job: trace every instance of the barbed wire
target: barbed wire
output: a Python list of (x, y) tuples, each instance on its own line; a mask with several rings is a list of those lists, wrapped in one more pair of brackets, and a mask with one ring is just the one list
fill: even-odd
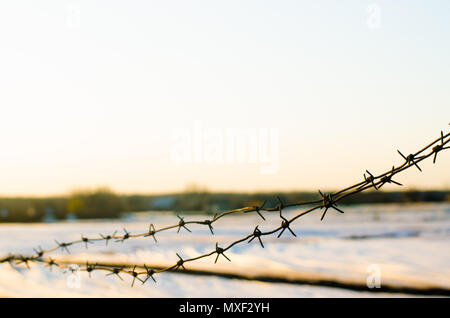
[[(438, 153), (444, 150), (450, 149), (450, 146), (446, 146), (450, 141), (450, 133), (445, 134), (441, 131), (440, 137), (418, 151), (405, 157), (400, 150), (396, 150), (405, 161), (398, 167), (394, 166), (388, 171), (376, 176), (367, 170), (363, 175), (363, 181), (333, 193), (324, 193), (319, 189), (320, 199), (306, 202), (285, 203), (277, 196), (278, 205), (271, 207), (265, 207), (266, 201), (260, 206), (252, 206), (226, 211), (216, 215), (211, 219), (200, 221), (185, 221), (184, 217), (177, 215), (179, 220), (177, 224), (156, 229), (154, 224), (150, 224), (147, 232), (133, 234), (124, 229), (124, 235), (117, 235), (117, 231), (107, 235), (102, 234), (97, 238), (89, 238), (82, 235), (79, 240), (67, 242), (59, 242), (55, 240), (56, 246), (45, 251), (40, 247), (34, 250), (36, 254), (29, 256), (10, 254), (0, 260), (0, 263), (8, 263), (12, 266), (23, 263), (29, 269), (29, 263), (41, 263), (47, 266), (52, 270), (53, 266), (63, 269), (71, 268), (68, 264), (59, 264), (51, 257), (44, 258), (45, 255), (60, 249), (70, 254), (69, 247), (73, 245), (84, 243), (86, 248), (96, 241), (104, 241), (107, 246), (110, 239), (122, 243), (128, 239), (140, 237), (152, 237), (157, 244), (156, 234), (165, 231), (176, 229), (178, 234), (182, 229), (191, 232), (187, 225), (196, 224), (207, 226), (213, 236), (214, 233), (212, 224), (223, 217), (238, 213), (248, 213), (255, 212), (265, 221), (262, 212), (279, 212), (280, 226), (267, 232), (262, 232), (257, 225), (253, 232), (229, 244), (225, 247), (220, 247), (216, 241), (215, 249), (208, 253), (202, 254), (195, 257), (184, 259), (177, 253), (178, 260), (175, 264), (162, 268), (151, 268), (144, 264), (145, 271), (136, 272), (137, 265), (122, 266), (90, 264), (86, 262), (79, 270), (88, 272), (90, 277), (93, 271), (107, 271), (107, 276), (114, 275), (122, 280), (121, 274), (129, 274), (132, 278), (132, 287), (137, 279), (144, 285), (150, 278), (156, 283), (154, 275), (168, 271), (173, 271), (185, 269), (184, 264), (215, 255), (215, 264), (221, 255), (231, 263), (231, 259), (224, 253), (233, 247), (246, 241), (250, 243), (257, 238), (259, 245), (264, 248), (262, 237), (278, 233), (278, 239), (287, 229), (293, 236), (297, 236), (289, 226), (299, 218), (316, 210), (324, 210), (321, 216), (322, 221), (330, 209), (341, 213), (345, 212), (336, 204), (347, 197), (372, 188), (378, 190), (387, 184), (403, 185), (392, 179), (395, 175), (413, 166), (422, 172), (422, 168), (417, 164), (433, 155), (433, 164), (436, 163)], [(312, 206), (287, 220), (282, 213), (285, 208), (296, 207), (308, 205)], [(422, 154), (430, 148), (430, 152)], [(144, 280), (139, 276), (145, 276)]]

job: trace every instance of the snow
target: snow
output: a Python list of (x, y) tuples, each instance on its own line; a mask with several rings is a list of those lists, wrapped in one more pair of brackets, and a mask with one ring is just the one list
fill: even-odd
[[(368, 274), (367, 267), (374, 263), (381, 269), (381, 284), (396, 286), (450, 288), (450, 253), (448, 246), (450, 239), (450, 204), (421, 204), (417, 205), (366, 205), (343, 207), (346, 213), (342, 215), (329, 211), (324, 221), (320, 222), (320, 213), (316, 212), (302, 217), (290, 226), (298, 236), (294, 238), (287, 230), (278, 240), (275, 235), (263, 238), (265, 249), (261, 248), (257, 240), (249, 244), (243, 241), (225, 254), (231, 259), (231, 263), (222, 257), (214, 264), (215, 255), (186, 265), (189, 269), (217, 270), (223, 272), (295, 278), (313, 278), (365, 284)], [(143, 285), (138, 282), (134, 288), (130, 288), (131, 278), (122, 274), (124, 281), (112, 276), (105, 276), (105, 272), (94, 272), (90, 280), (86, 272), (80, 272), (80, 288), (69, 288), (66, 280), (71, 276), (56, 269), (51, 270), (39, 264), (32, 264), (31, 271), (22, 265), (13, 267), (3, 263), (0, 267), (0, 296), (17, 297), (361, 297), (386, 296), (386, 294), (353, 291), (344, 289), (280, 283), (267, 283), (217, 277), (167, 273), (156, 275), (157, 283), (150, 281)], [(206, 226), (198, 225), (188, 226), (193, 232), (171, 230), (157, 234), (158, 244), (151, 237), (130, 239), (122, 243), (109, 242), (108, 247), (102, 241), (89, 245), (89, 251), (81, 244), (70, 248), (71, 254), (55, 252), (51, 256), (93, 263), (97, 261), (166, 265), (173, 264), (177, 261), (176, 251), (185, 258), (196, 256), (213, 250), (217, 241), (221, 247), (252, 232), (256, 224), (263, 231), (277, 227), (281, 223), (278, 214), (265, 212), (267, 221), (263, 221), (256, 213), (226, 217), (214, 224), (214, 237)], [(111, 233), (124, 228), (133, 233), (145, 232), (151, 222), (157, 227), (174, 224), (178, 221), (174, 214), (152, 213), (132, 214), (122, 220), (104, 220), (27, 224), (0, 224), (0, 256), (10, 253), (31, 254), (39, 245), (43, 248), (54, 247), (54, 238), (60, 242), (80, 239), (81, 234), (88, 237), (98, 237), (100, 233)], [(204, 220), (206, 216), (196, 215), (186, 215), (185, 220)], [(294, 215), (294, 210), (284, 212), (285, 216)]]

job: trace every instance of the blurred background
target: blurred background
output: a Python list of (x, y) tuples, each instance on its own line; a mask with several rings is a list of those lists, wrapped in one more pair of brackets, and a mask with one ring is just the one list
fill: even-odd
[[(408, 156), (448, 131), (450, 92), (450, 3), (446, 1), (300, 1), (131, 1), (17, 1), (0, 3), (0, 230), (2, 255), (19, 250), (30, 254), (36, 243), (32, 237), (49, 247), (54, 238), (78, 237), (85, 227), (96, 233), (110, 225), (127, 224), (132, 228), (160, 218), (163, 222), (176, 223), (175, 212), (193, 217), (263, 203), (274, 207), (276, 194), (287, 202), (319, 199), (317, 190), (334, 191), (361, 181), (366, 168), (376, 175), (404, 162), (397, 149)], [(450, 153), (442, 152), (434, 166), (431, 162), (420, 163), (423, 172), (410, 168), (395, 179), (405, 186), (386, 185), (383, 190), (366, 192), (347, 198), (344, 202), (356, 219), (342, 215), (337, 227), (352, 223), (352, 230), (344, 233), (315, 224), (307, 231), (316, 245), (340, 242), (350, 236), (357, 240), (393, 240), (379, 244), (400, 243), (407, 260), (384, 255), (378, 244), (367, 259), (358, 259), (358, 280), (364, 284), (366, 264), (385, 263), (384, 271), (406, 284), (450, 289), (450, 282), (441, 279), (450, 258), (446, 248), (435, 254), (426, 269), (412, 246), (422, 246), (425, 252), (448, 244), (450, 237)], [(46, 286), (53, 296), (59, 278), (38, 270), (38, 277), (16, 276), (5, 270), (0, 282), (0, 295), (24, 296)], [(304, 273), (304, 258), (313, 259), (315, 254), (296, 254), (286, 246), (302, 246), (302, 239), (293, 238), (292, 242), (273, 242), (275, 254), (258, 252), (269, 263), (282, 250), (296, 255), (288, 266), (294, 273)], [(254, 228), (255, 218), (243, 229), (238, 229), (245, 218), (237, 218), (224, 225), (222, 240), (229, 240)], [(60, 295), (100, 295), (105, 290), (96, 285), (80, 293), (61, 286)], [(286, 295), (344, 295), (327, 290), (316, 292), (302, 286)], [(222, 280), (215, 289), (203, 288), (204, 293), (221, 296), (226, 289)], [(323, 262), (307, 269), (336, 276)], [(149, 247), (140, 245), (122, 251), (130, 257)], [(23, 289), (13, 290), (19, 279), (24, 284), (36, 284), (25, 293)], [(380, 221), (386, 222), (375, 235), (369, 224)], [(233, 261), (241, 262), (248, 250), (237, 250)], [(238, 284), (241, 295), (251, 295), (251, 289)], [(355, 253), (347, 248), (341, 254), (349, 261)], [(281, 289), (272, 285), (265, 294), (280, 294)], [(189, 296), (197, 292), (188, 288), (178, 296)], [(426, 273), (425, 283), (410, 278)], [(166, 247), (174, 254), (181, 242)], [(191, 247), (198, 252), (206, 247), (192, 243)], [(150, 295), (146, 289), (131, 295)], [(278, 275), (284, 276), (282, 268), (276, 266)]]

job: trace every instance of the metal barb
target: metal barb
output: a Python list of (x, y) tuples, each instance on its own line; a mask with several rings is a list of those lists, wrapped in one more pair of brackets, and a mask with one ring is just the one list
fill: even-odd
[(120, 242), (122, 243), (126, 240), (130, 238), (130, 234), (124, 227), (123, 230), (125, 234), (120, 238), (116, 240), (116, 242)]
[(332, 194), (323, 194), (319, 189), (319, 194), (322, 196), (323, 200), (323, 202), (321, 208), (325, 208), (325, 210), (322, 215), (321, 217), (321, 221), (323, 220), (329, 208), (332, 208), (336, 210), (341, 213), (344, 213), (344, 211), (343, 211), (337, 207), (336, 201), (333, 199)]
[(248, 242), (249, 243), (253, 241), (253, 239), (258, 238), (259, 242), (263, 249), (264, 247), (263, 243), (260, 237), (262, 234), (262, 233), (259, 229), (257, 225), (254, 230), (251, 238)]
[(154, 270), (147, 267), (145, 263), (144, 265), (144, 269), (145, 267), (147, 277), (146, 278), (143, 282), (142, 280), (142, 284), (146, 284), (145, 283), (149, 278), (153, 278), (152, 279), (156, 284), (156, 281), (154, 277), (152, 276), (156, 273), (155, 272)]
[(155, 228), (153, 224), (150, 224), (149, 228), (148, 233), (143, 236), (145, 237), (152, 236), (155, 242), (156, 244), (157, 242), (157, 240), (155, 236), (156, 232)]
[(180, 268), (180, 267), (184, 269), (185, 270), (186, 268), (184, 266), (184, 262), (185, 262), (181, 256), (177, 253), (176, 254), (179, 259), (176, 264), (175, 270), (176, 268), (176, 270)]
[(393, 166), (391, 171), (389, 175), (387, 175), (383, 176), (380, 180), (381, 184), (379, 186), (380, 189), (384, 184), (389, 183), (393, 183), (400, 186), (404, 186), (402, 184), (396, 181), (392, 180), (392, 178), (395, 174), (395, 167)]
[(33, 260), (29, 257), (26, 257), (21, 255), (20, 257), (19, 255), (19, 260), (17, 260), (17, 264), (24, 263), (29, 270), (30, 268), (29, 262)]
[(61, 249), (66, 251), (69, 255), (70, 253), (70, 252), (68, 248), (68, 246), (72, 245), (72, 243), (71, 242), (67, 243), (61, 243), (56, 240), (55, 241), (59, 248), (61, 248)]
[(106, 275), (106, 276), (115, 275), (120, 279), (122, 280), (124, 279), (120, 276), (120, 272), (123, 270), (123, 266), (121, 267), (113, 267), (115, 268), (111, 269), (111, 272), (107, 274)]
[(375, 181), (375, 177), (367, 170), (365, 171), (367, 172), (369, 176), (367, 178), (365, 174), (364, 175), (365, 180), (367, 184), (372, 184), (373, 188), (374, 187), (377, 191), (378, 189), (376, 185), (374, 179)]
[(134, 265), (134, 267), (132, 271), (130, 273), (131, 276), (133, 277), (131, 285), (131, 289), (133, 287), (136, 279), (137, 279), (142, 282), (144, 282), (138, 277), (139, 275), (139, 273), (135, 271), (136, 267), (136, 265)]
[(91, 278), (91, 272), (94, 271), (97, 264), (95, 265), (90, 265), (86, 260), (86, 268), (85, 268), (89, 275), (89, 278)]
[(281, 200), (279, 196), (276, 196), (277, 200), (279, 201), (279, 205), (276, 206), (276, 208), (281, 214), (281, 211), (284, 207), (283, 201)]
[(416, 159), (414, 154), (410, 154), (406, 157), (398, 150), (397, 150), (399, 154), (403, 157), (406, 162), (406, 164), (411, 165), (411, 164), (415, 165), (420, 172), (422, 172), (421, 168), (419, 166), (415, 161)]
[(38, 248), (38, 250), (37, 250), (33, 248), (33, 250), (34, 250), (36, 254), (36, 258), (40, 259), (44, 255), (44, 251), (41, 247), (40, 245)]
[(267, 201), (266, 199), (261, 206), (254, 206), (252, 207), (248, 210), (243, 213), (247, 213), (255, 211), (264, 221), (266, 221), (265, 217), (262, 215), (261, 211), (263, 211), (263, 209)]
[(105, 245), (108, 246), (108, 241), (112, 239), (116, 235), (117, 231), (113, 231), (115, 232), (111, 235), (107, 235), (105, 236), (101, 234), (100, 235), (102, 238), (106, 242)]
[(214, 221), (210, 220), (206, 220), (202, 222), (206, 225), (207, 225), (212, 235), (214, 235), (212, 223)]
[(48, 258), (50, 259), (47, 262), (46, 267), (47, 265), (50, 269), (51, 272), (53, 267), (54, 266), (59, 267), (59, 266), (52, 258)]
[(225, 250), (222, 248), (218, 246), (218, 242), (216, 242), (216, 253), (217, 255), (214, 263), (217, 263), (217, 261), (220, 255), (223, 255), (230, 263), (231, 261), (224, 253)]
[(437, 156), (437, 154), (441, 151), (445, 149), (449, 149), (450, 147), (444, 147), (444, 138), (443, 131), (441, 131), (441, 137), (440, 139), (441, 143), (433, 147), (432, 149), (433, 153), (434, 151), (433, 164), (435, 164)]
[(278, 234), (277, 238), (280, 238), (283, 233), (287, 228), (295, 238), (297, 236), (290, 227), (290, 221), (289, 221), (282, 215), (282, 211), (280, 208), (279, 212), (279, 215), (282, 220), (281, 224), (281, 228), (282, 228), (280, 233)]
[(178, 215), (177, 216), (179, 219), (180, 220), (178, 224), (178, 228), (177, 233), (179, 233), (181, 228), (183, 228), (187, 230), (189, 232), (190, 232), (192, 231), (188, 229), (185, 224), (187, 223), (184, 220), (184, 218)]
[(89, 238), (87, 238), (82, 235), (81, 236), (82, 243), (83, 241), (85, 244), (85, 248), (88, 249), (88, 243), (91, 244), (92, 244), (94, 243), (90, 241)]

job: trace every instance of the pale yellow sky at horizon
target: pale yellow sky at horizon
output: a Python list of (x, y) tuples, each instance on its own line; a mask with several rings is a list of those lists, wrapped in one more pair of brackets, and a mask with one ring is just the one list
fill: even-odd
[[(75, 189), (106, 186), (120, 193), (163, 193), (183, 191), (188, 184), (194, 183), (214, 191), (240, 192), (338, 189), (360, 181), (366, 168), (376, 175), (402, 163), (397, 148), (406, 155), (419, 149), (450, 129), (450, 42), (450, 3), (438, 0), (426, 6), (419, 1), (379, 3), (380, 25), (373, 29), (367, 1), (347, 3), (346, 7), (330, 0), (319, 4), (309, 1), (249, 2), (167, 1), (120, 2), (102, 1), (20, 1), (0, 4), (0, 179), (0, 196), (41, 196), (65, 194)], [(396, 178), (408, 189), (450, 189), (450, 153), (441, 153), (436, 164), (422, 163), (423, 172), (409, 170)], [(238, 131), (242, 137), (249, 131), (256, 134), (232, 159), (226, 140), (228, 131)], [(195, 142), (199, 132), (204, 138), (200, 145)]]

